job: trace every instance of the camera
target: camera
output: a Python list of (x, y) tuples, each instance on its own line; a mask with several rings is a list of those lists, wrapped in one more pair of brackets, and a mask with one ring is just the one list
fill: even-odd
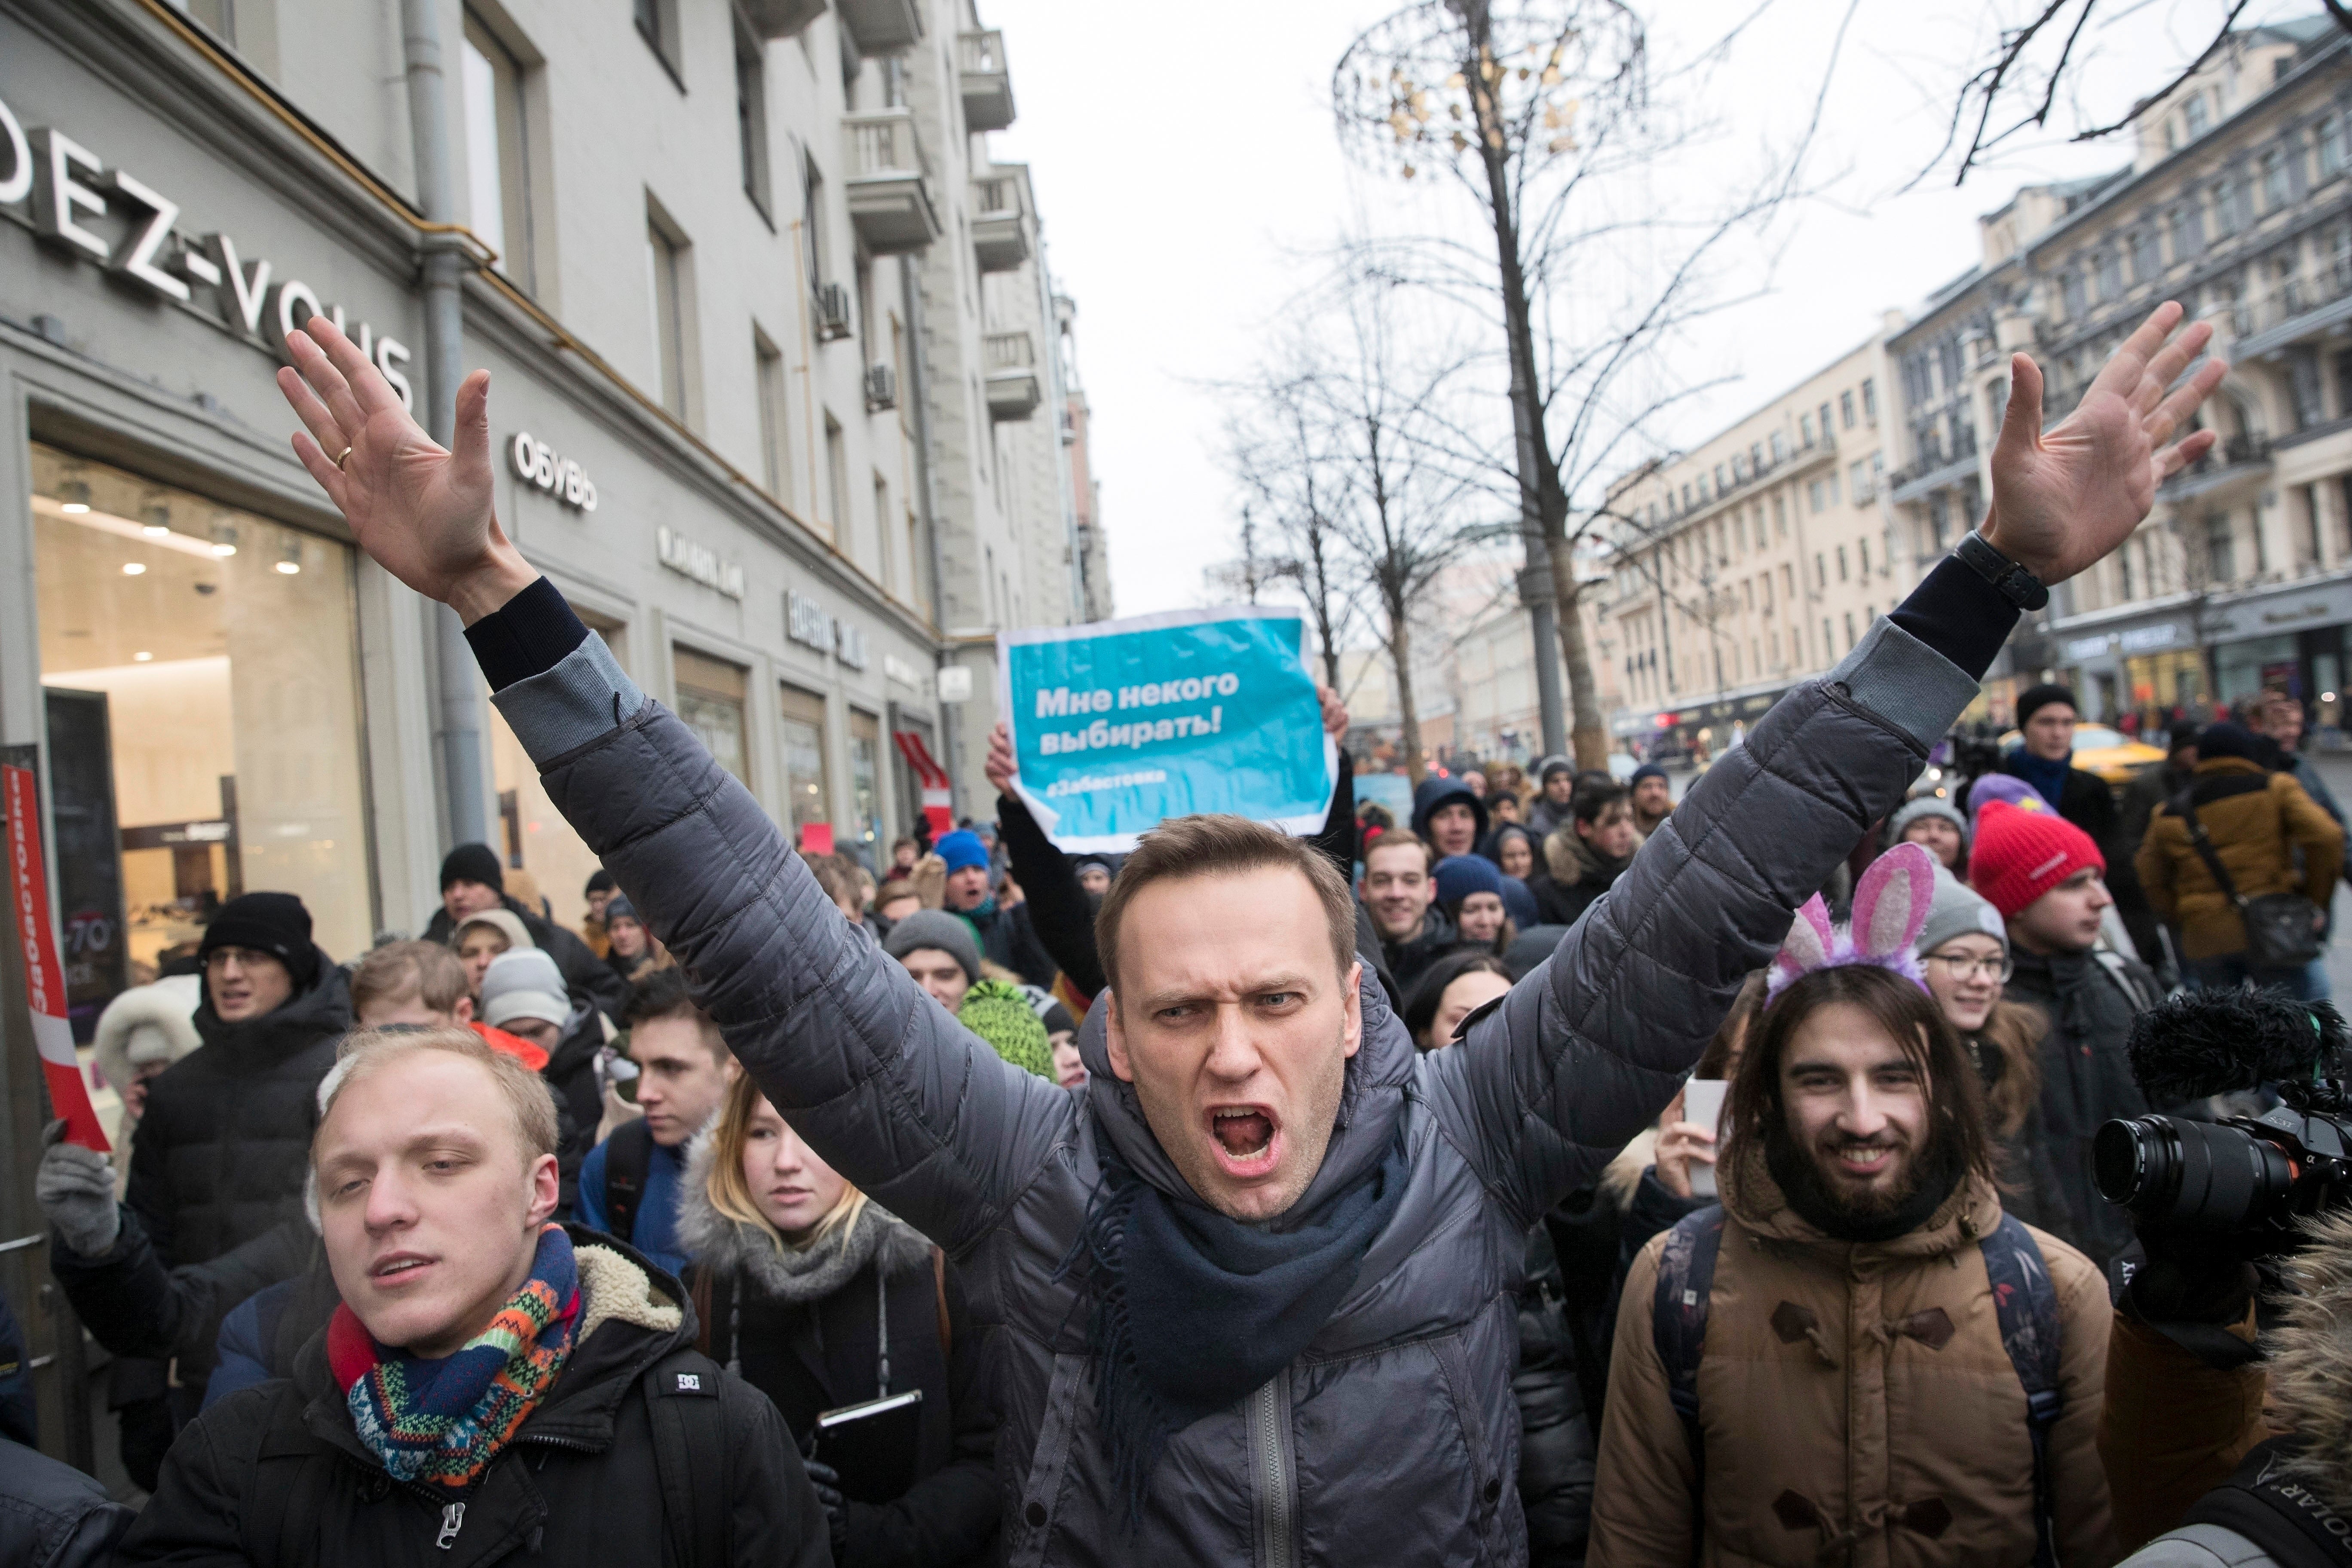
[(2151, 1102), (2176, 1107), (2218, 1096), (2274, 1091), (2280, 1103), (2262, 1115), (2190, 1116), (2161, 1114), (2106, 1121), (2093, 1138), (2094, 1180), (2105, 1197), (2132, 1211), (2144, 1228), (2285, 1238), (2296, 1220), (2352, 1201), (2352, 1086), (2346, 1020), (2326, 1002), (2308, 1003), (2248, 984), (2234, 990), (2195, 991), (2170, 998), (2137, 1018), (2127, 1047), (2136, 1079)]

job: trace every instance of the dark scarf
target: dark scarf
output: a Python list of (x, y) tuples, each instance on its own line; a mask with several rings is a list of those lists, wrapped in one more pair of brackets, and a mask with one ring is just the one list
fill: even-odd
[(1580, 847), (1587, 868), (1578, 884), (1594, 886), (1605, 890), (1612, 887), (1614, 883), (1632, 864), (1633, 856), (1613, 857), (1603, 855), (1588, 844)]
[(2043, 759), (2021, 747), (2006, 758), (2006, 771), (2034, 787), (2043, 797), (2052, 811), (2059, 811), (2067, 776), (2072, 768), (2071, 758)]
[(1401, 1129), (1384, 1162), (1284, 1231), (1233, 1220), (1190, 1197), (1171, 1198), (1147, 1184), (1106, 1147), (1103, 1175), (1060, 1276), (1084, 1265), (1090, 1310), (1087, 1340), (1097, 1364), (1097, 1412), (1128, 1531), (1139, 1525), (1151, 1472), (1171, 1438), (1200, 1418), (1232, 1406), (1288, 1365), (1318, 1331), (1356, 1280), (1368, 1248), (1389, 1224), (1402, 1198), (1410, 1165)]
[(1915, 1191), (1892, 1208), (1874, 1215), (1857, 1215), (1836, 1201), (1822, 1179), (1816, 1162), (1777, 1128), (1765, 1136), (1767, 1167), (1789, 1205), (1801, 1217), (1830, 1237), (1857, 1245), (1890, 1241), (1924, 1226), (1957, 1186), (1962, 1172), (1948, 1138), (1936, 1137), (1923, 1157)]

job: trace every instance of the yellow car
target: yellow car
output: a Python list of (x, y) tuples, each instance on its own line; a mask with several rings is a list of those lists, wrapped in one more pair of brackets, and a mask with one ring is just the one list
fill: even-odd
[[(2109, 726), (2079, 723), (2074, 729), (2072, 746), (2074, 766), (2095, 774), (2113, 788), (2126, 784), (2151, 766), (2163, 764), (2168, 754), (2161, 749), (2130, 739)], [(1998, 743), (2004, 755), (2021, 742), (2021, 733), (2014, 729), (2001, 735)]]

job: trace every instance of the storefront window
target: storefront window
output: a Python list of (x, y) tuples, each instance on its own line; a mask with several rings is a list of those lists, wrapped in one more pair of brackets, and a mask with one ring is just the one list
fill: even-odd
[(780, 689), (782, 744), (791, 827), (797, 842), (800, 831), (809, 824), (831, 822), (825, 752), (824, 699), (787, 686)]
[(674, 650), (674, 672), (679, 718), (691, 729), (722, 767), (749, 785), (745, 739), (746, 673), (740, 668), (680, 647)]
[(35, 561), (41, 672), (49, 711), (51, 806), (59, 838), (59, 896), (80, 973), (68, 986), (79, 1026), (123, 985), (152, 979), (159, 961), (190, 953), (217, 903), (249, 889), (295, 892), (311, 912), (316, 942), (339, 960), (365, 952), (373, 929), (371, 868), (366, 847), (352, 553), (347, 546), (39, 446), (33, 447)]
[(878, 721), (872, 716), (852, 710), (850, 716), (854, 830), (861, 857), (871, 869), (879, 855), (882, 817), (880, 796), (880, 748)]

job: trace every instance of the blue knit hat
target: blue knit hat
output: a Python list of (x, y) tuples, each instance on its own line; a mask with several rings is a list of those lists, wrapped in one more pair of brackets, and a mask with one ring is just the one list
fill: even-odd
[(990, 861), (989, 851), (977, 835), (967, 829), (961, 829), (943, 836), (934, 844), (934, 852), (941, 858), (950, 873), (968, 868), (989, 867)]
[(1476, 855), (1445, 857), (1438, 861), (1433, 870), (1438, 902), (1450, 907), (1475, 893), (1503, 894), (1503, 878), (1493, 863)]
[(1642, 764), (1634, 770), (1628, 779), (1629, 787), (1636, 785), (1647, 779), (1654, 777), (1670, 782), (1669, 774), (1663, 766), (1654, 763)]

